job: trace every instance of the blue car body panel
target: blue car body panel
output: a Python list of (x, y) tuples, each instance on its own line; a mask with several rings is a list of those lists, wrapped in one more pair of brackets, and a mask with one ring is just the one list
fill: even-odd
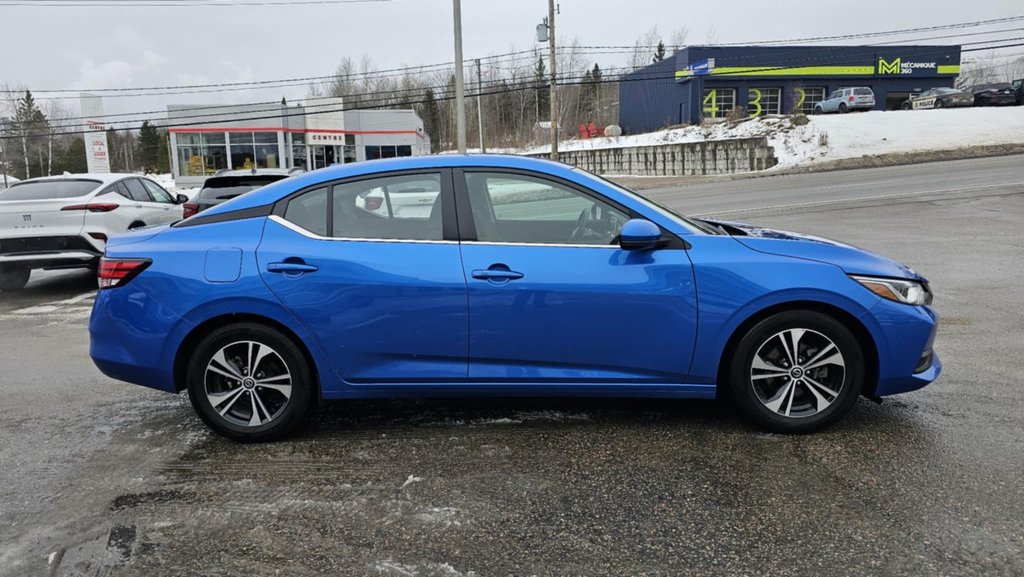
[[(296, 337), (310, 355), (323, 398), (478, 395), (541, 395), (713, 397), (728, 344), (745, 322), (774, 307), (809, 303), (841, 310), (870, 336), (878, 362), (875, 395), (887, 395), (917, 389), (936, 378), (942, 368), (937, 356), (925, 370), (915, 373), (919, 360), (933, 342), (937, 320), (932, 309), (883, 300), (847, 276), (855, 274), (922, 280), (915, 272), (890, 260), (831, 241), (732, 223), (747, 236), (706, 235), (610, 184), (566, 165), (518, 157), (452, 155), (360, 163), (316, 171), (278, 182), (204, 211), (205, 225), (148, 228), (109, 239), (107, 257), (151, 259), (150, 266), (124, 286), (99, 292), (90, 322), (91, 354), (99, 369), (114, 378), (172, 392), (182, 389), (183, 346), (214, 323), (264, 319)], [(288, 195), (326, 182), (397, 170), (475, 167), (521, 170), (569, 182), (603, 196), (683, 240), (677, 247), (629, 252), (616, 246), (582, 246), (446, 241), (387, 241), (327, 239), (306, 234), (269, 213), (269, 207)], [(495, 268), (523, 275), (513, 280), (477, 278), (477, 271)], [(296, 263), (297, 256), (310, 271), (271, 272), (272, 264)]]

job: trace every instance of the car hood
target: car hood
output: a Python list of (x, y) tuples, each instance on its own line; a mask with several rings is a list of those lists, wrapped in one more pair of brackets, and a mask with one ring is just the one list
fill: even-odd
[(925, 278), (910, 268), (883, 256), (829, 239), (800, 233), (771, 229), (743, 223), (710, 219), (700, 219), (705, 222), (722, 227), (738, 241), (753, 250), (775, 255), (812, 260), (835, 265), (848, 274), (854, 274), (908, 279), (927, 282)]
[(161, 224), (133, 229), (123, 233), (111, 236), (108, 240), (106, 246), (108, 248), (126, 245), (147, 240), (170, 228), (170, 224)]

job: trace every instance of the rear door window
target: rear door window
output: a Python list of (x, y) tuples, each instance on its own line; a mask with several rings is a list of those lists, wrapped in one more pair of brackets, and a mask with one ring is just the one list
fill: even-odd
[(79, 180), (58, 179), (54, 180), (29, 181), (16, 184), (0, 192), (0, 200), (5, 201), (28, 200), (43, 200), (73, 198), (87, 195), (96, 189), (102, 182), (94, 180)]
[(131, 178), (122, 181), (126, 187), (130, 195), (130, 198), (138, 202), (154, 202), (145, 188), (138, 179)]

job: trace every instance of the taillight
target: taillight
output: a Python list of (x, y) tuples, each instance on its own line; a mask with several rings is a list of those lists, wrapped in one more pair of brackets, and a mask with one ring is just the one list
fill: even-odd
[(96, 213), (103, 212), (109, 212), (118, 208), (119, 204), (109, 203), (91, 203), (87, 204), (71, 205), (60, 208), (63, 211), (68, 211), (85, 210)]
[(99, 288), (102, 289), (114, 288), (126, 284), (133, 278), (143, 271), (152, 262), (148, 259), (118, 259), (103, 257), (100, 261), (98, 270)]
[(852, 96), (853, 95), (849, 96), (849, 102), (854, 102), (855, 98), (856, 97)]
[(199, 208), (198, 204), (192, 203), (183, 203), (183, 218), (188, 218), (198, 213), (199, 212)]
[(365, 208), (370, 211), (377, 210), (382, 206), (383, 199), (379, 197), (366, 197), (365, 200)]

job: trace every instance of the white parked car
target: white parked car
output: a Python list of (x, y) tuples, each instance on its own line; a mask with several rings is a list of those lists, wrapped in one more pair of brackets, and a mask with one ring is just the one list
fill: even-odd
[(440, 180), (435, 176), (414, 176), (392, 179), (388, 185), (368, 191), (359, 195), (355, 202), (356, 207), (383, 217), (425, 219), (429, 217), (440, 192)]
[(834, 112), (841, 113), (858, 110), (871, 110), (875, 108), (875, 98), (872, 89), (868, 87), (850, 87), (834, 91), (825, 99), (815, 105), (813, 112), (815, 114), (830, 113)]
[(0, 291), (18, 290), (26, 285), (33, 269), (91, 268), (96, 266), (110, 236), (135, 228), (177, 221), (183, 218), (183, 204), (188, 199), (183, 195), (173, 196), (159, 185), (144, 177), (128, 174), (66, 174), (61, 176), (39, 178), (22, 181), (0, 192)]

